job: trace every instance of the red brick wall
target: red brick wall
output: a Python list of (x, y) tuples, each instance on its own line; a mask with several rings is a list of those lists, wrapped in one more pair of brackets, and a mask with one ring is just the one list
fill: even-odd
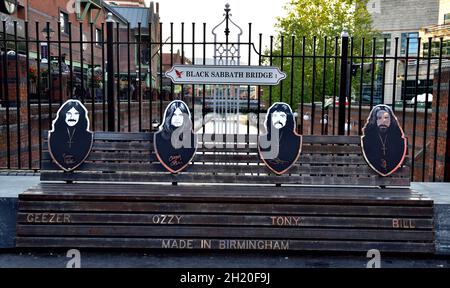
[[(96, 24), (95, 22), (92, 38), (90, 29), (89, 18), (88, 16), (82, 21), (77, 20), (76, 15), (67, 9), (68, 0), (48, 0), (44, 1), (40, 0), (30, 0), (28, 8), (28, 19), (30, 27), (29, 32), (30, 40), (36, 40), (36, 32), (39, 32), (39, 37), (41, 41), (45, 39), (41, 32), (46, 26), (46, 22), (50, 22), (50, 26), (55, 32), (55, 34), (51, 40), (56, 41), (58, 40), (58, 30), (59, 14), (61, 10), (69, 15), (69, 20), (72, 24), (72, 41), (80, 41), (81, 37), (80, 28), (80, 22), (83, 26), (82, 31), (86, 37), (86, 41), (95, 40), (95, 28), (102, 29), (101, 23), (104, 23), (106, 18), (106, 13), (104, 9), (100, 10), (100, 14)], [(81, 50), (79, 44), (74, 44), (72, 48), (73, 60), (79, 62), (81, 59)], [(102, 51), (100, 47), (94, 44), (95, 64), (101, 64), (101, 55)], [(87, 48), (83, 53), (84, 63), (91, 63), (91, 45), (89, 44)], [(50, 51), (52, 56), (57, 56), (59, 51), (59, 46), (55, 43), (51, 45)], [(65, 54), (69, 55), (69, 45), (64, 42), (61, 46), (61, 54)], [(61, 41), (69, 41), (69, 35), (65, 33), (61, 33)], [(32, 43), (30, 47), (30, 51), (36, 51), (36, 44)], [(94, 17), (99, 10), (94, 9), (89, 12)], [(39, 22), (38, 30), (36, 30), (36, 22)]]

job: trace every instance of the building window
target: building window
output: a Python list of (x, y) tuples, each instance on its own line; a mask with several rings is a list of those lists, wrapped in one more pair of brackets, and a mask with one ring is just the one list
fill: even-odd
[(417, 55), (418, 45), (418, 41), (419, 33), (417, 32), (412, 32), (408, 33), (402, 33), (401, 36), (401, 54), (405, 56), (406, 52), (407, 42), (409, 41), (408, 55)]
[[(429, 57), (428, 52), (431, 50), (431, 57), (439, 57), (440, 53), (440, 41), (432, 41), (431, 45), (431, 49), (430, 50), (429, 47), (428, 42), (423, 44), (423, 53), (424, 57)], [(446, 57), (450, 56), (450, 40), (446, 40), (442, 42), (442, 57)]]
[(48, 62), (48, 55), (49, 57), (48, 52), (49, 52), (48, 49), (47, 43), (39, 43), (41, 44), (40, 51), (41, 49), (41, 53), (40, 58), (42, 62), (42, 59), (46, 59)]
[(101, 46), (103, 46), (103, 34), (101, 29), (96, 29), (95, 39), (96, 43), (96, 45)]
[(67, 13), (60, 11), (60, 22), (61, 24), (60, 28), (62, 33), (69, 33), (69, 15)]
[(377, 38), (376, 48), (377, 54), (378, 55), (383, 56), (384, 54), (384, 42), (386, 38), (386, 55), (389, 56), (390, 56), (391, 50), (391, 34), (387, 33), (388, 34), (383, 34), (381, 38)]
[(450, 24), (450, 13), (448, 13), (444, 15), (444, 26), (446, 24)]

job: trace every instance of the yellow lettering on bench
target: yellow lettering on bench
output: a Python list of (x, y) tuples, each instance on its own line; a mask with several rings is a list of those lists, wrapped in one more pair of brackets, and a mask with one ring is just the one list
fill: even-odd
[(392, 228), (399, 229), (412, 229), (416, 228), (416, 224), (414, 220), (410, 219), (392, 219)]
[(28, 213), (26, 217), (27, 224), (28, 223), (71, 223), (71, 216), (70, 214), (60, 213)]
[(302, 221), (301, 217), (289, 216), (272, 216), (270, 217), (271, 221), (271, 225), (274, 226), (300, 226)]

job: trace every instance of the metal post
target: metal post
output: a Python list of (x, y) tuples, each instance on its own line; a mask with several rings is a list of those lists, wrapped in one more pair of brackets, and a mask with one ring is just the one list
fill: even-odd
[(339, 99), (338, 122), (338, 135), (345, 135), (345, 107), (348, 90), (347, 88), (348, 82), (348, 77), (347, 73), (348, 67), (348, 51), (349, 37), (348, 33), (345, 29), (341, 34), (342, 44), (341, 50), (340, 85)]
[(114, 26), (114, 21), (112, 18), (112, 13), (108, 13), (108, 17), (106, 21), (107, 23), (107, 98), (108, 120), (108, 131), (115, 132), (115, 108), (114, 85), (114, 52), (113, 48)]

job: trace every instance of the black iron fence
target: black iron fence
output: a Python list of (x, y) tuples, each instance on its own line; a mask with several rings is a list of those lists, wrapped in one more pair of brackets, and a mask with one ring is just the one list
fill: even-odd
[[(264, 38), (262, 34), (253, 35), (251, 23), (244, 34), (240, 32), (233, 36), (227, 17), (225, 30), (216, 29), (209, 33), (207, 23), (200, 26), (183, 24), (179, 26), (147, 23), (133, 27), (111, 22), (95, 26), (83, 27), (82, 23), (61, 28), (61, 23), (24, 23), (24, 37), (18, 37), (16, 22), (12, 34), (8, 34), (5, 21), (0, 38), (0, 102), (0, 169), (39, 170), (42, 147), (42, 132), (51, 128), (51, 122), (62, 102), (75, 97), (85, 103), (90, 112), (91, 130), (129, 131), (153, 131), (162, 121), (164, 108), (171, 99), (182, 99), (190, 105), (196, 129), (201, 133), (208, 129), (208, 115), (215, 113), (227, 116), (239, 114), (234, 125), (241, 125), (243, 133), (259, 133), (263, 128), (264, 112), (274, 101), (288, 102), (297, 114), (298, 131), (302, 134), (337, 134), (360, 135), (370, 109), (376, 104), (384, 103), (392, 106), (408, 138), (413, 181), (447, 181), (450, 177), (447, 160), (449, 140), (448, 102), (450, 79), (450, 53), (443, 38), (361, 39), (346, 36), (326, 38), (285, 36)], [(276, 86), (173, 85), (163, 74), (175, 64), (215, 65), (274, 65), (287, 73), (288, 77)], [(185, 33), (189, 25), (190, 34)], [(75, 30), (78, 38), (73, 37)]]

